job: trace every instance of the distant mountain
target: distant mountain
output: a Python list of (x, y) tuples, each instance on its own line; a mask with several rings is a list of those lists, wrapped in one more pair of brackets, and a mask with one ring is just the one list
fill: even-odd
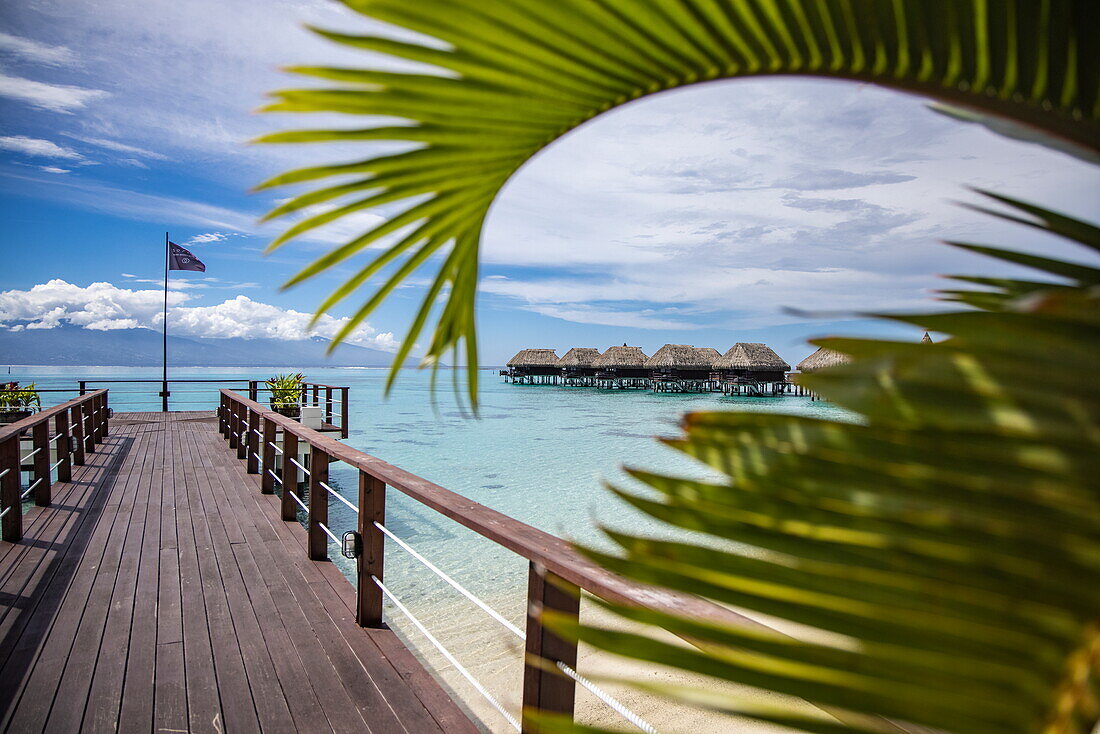
[[(0, 364), (110, 366), (156, 366), (162, 363), (162, 334), (145, 328), (104, 331), (96, 331), (68, 325), (53, 328), (15, 331), (0, 330)], [(289, 368), (367, 366), (389, 366), (393, 360), (393, 354), (348, 344), (341, 345), (330, 357), (325, 352), (330, 342), (318, 336), (299, 341), (268, 339), (177, 337), (170, 335), (168, 341), (169, 364), (177, 366), (248, 367), (285, 367)]]

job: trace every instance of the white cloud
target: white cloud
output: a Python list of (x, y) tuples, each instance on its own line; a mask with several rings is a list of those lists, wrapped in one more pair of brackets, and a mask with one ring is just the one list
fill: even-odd
[(63, 174), (71, 172), (70, 169), (61, 168), (56, 166), (39, 166), (40, 170), (49, 173), (59, 174)]
[(89, 102), (108, 96), (106, 91), (61, 84), (44, 83), (13, 76), (0, 72), (0, 96), (6, 97), (27, 103), (38, 108), (71, 115), (72, 111), (85, 108)]
[(77, 56), (66, 46), (55, 46), (0, 31), (0, 51), (8, 53), (27, 61), (52, 66), (63, 66), (74, 65), (77, 61)]
[(62, 133), (66, 136), (85, 143), (109, 150), (137, 155), (156, 160), (168, 160), (168, 156), (145, 148), (100, 137), (81, 136), (69, 133)]
[(218, 232), (212, 232), (195, 235), (188, 240), (186, 244), (201, 244), (213, 242), (223, 241), (227, 239), (229, 235)]
[[(162, 322), (163, 289), (134, 290), (99, 281), (85, 287), (56, 279), (25, 290), (0, 291), (0, 322), (9, 328), (50, 329), (66, 323), (94, 330), (158, 328)], [(180, 282), (169, 281), (170, 329), (176, 334), (216, 338), (238, 337), (301, 340), (316, 336), (332, 338), (349, 320), (325, 315), (312, 330), (307, 328), (313, 315), (256, 301), (241, 294), (214, 306), (193, 306), (183, 305), (195, 297), (180, 290)], [(394, 351), (399, 343), (389, 331), (381, 333), (365, 324), (347, 342), (385, 351)]]
[(80, 161), (84, 158), (81, 154), (74, 150), (59, 145), (51, 141), (19, 135), (21, 136), (0, 136), (0, 149), (22, 153), (26, 155)]

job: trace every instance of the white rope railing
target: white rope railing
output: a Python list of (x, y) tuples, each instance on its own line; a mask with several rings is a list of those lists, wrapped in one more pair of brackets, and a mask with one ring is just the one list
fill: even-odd
[(615, 698), (583, 676), (562, 661), (556, 661), (556, 667), (565, 675), (587, 690), (630, 723), (647, 734), (659, 734), (655, 728)]
[(266, 468), (265, 471), (272, 476), (273, 479), (278, 482), (282, 486), (282, 481), (280, 477), (273, 472), (270, 468)]
[(284, 492), (287, 492), (290, 496), (301, 508), (307, 512), (310, 511), (308, 507), (296, 493), (288, 489), (284, 489)]
[(327, 526), (323, 523), (318, 522), (317, 524), (329, 537), (332, 541), (338, 545), (342, 542), (335, 536)]
[(26, 455), (20, 458), (20, 464), (31, 458), (41, 451), (41, 448), (37, 448), (32, 451)]
[(376, 576), (372, 575), (371, 578), (384, 594), (455, 668), (458, 672), (470, 682), (474, 687), (517, 731), (522, 730), (519, 721), (499, 703), (493, 695), (479, 682), (473, 676), (427, 629), (393, 594)]
[(27, 490), (21, 494), (21, 499), (25, 499), (35, 488), (38, 484), (42, 482), (41, 476), (28, 486)]
[(358, 508), (334, 489), (324, 482), (320, 482), (321, 486), (351, 509), (358, 514), (359, 512)]
[(290, 461), (302, 471), (304, 472), (305, 476), (311, 476), (310, 472), (295, 459), (291, 458)]
[(481, 600), (450, 576), (438, 568), (404, 541), (395, 535), (380, 523), (374, 521), (373, 525), (395, 542), (434, 573), (454, 588), (515, 635), (521, 640), (526, 640), (525, 633)]
[(56, 462), (50, 466), (49, 471), (53, 471), (55, 469), (62, 463), (66, 460), (66, 457), (63, 457)]
[(273, 442), (268, 441), (267, 445), (271, 446), (277, 453), (281, 455), (285, 452), (277, 446), (274, 442)]
[(0, 472), (0, 478), (2, 478), (10, 472), (10, 469), (6, 468), (1, 471)]

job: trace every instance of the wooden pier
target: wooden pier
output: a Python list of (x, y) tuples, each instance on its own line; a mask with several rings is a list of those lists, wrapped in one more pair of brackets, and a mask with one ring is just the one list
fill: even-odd
[(23, 539), (0, 545), (0, 707), (4, 732), (238, 732), (265, 731), (476, 732), (476, 727), (389, 629), (364, 629), (355, 622), (355, 592), (333, 564), (308, 561), (303, 533), (281, 520), (278, 498), (256, 492), (256, 482), (220, 439), (213, 413), (118, 413), (82, 466), (72, 467), (71, 481), (55, 483), (50, 507), (31, 507), (23, 518)]
[[(561, 540), (349, 446), (229, 389), (220, 389), (220, 408), (205, 412), (109, 413), (107, 390), (94, 390), (0, 429), (0, 682), (0, 732), (405, 732), (537, 731), (533, 724), (480, 689), (501, 717), (476, 723), (385, 623), (384, 597), (402, 614), (411, 614), (383, 584), (386, 538), (401, 543), (386, 526), (386, 491), (398, 491), (529, 561), (525, 628), (510, 627), (527, 654), (522, 679), (514, 681), (525, 709), (573, 715), (577, 686), (593, 686), (577, 670), (577, 646), (542, 627), (541, 609), (579, 616), (581, 590), (603, 599), (704, 619), (753, 624), (730, 610), (697, 597), (629, 582), (593, 564)], [(353, 584), (327, 559), (341, 541), (327, 528), (329, 496), (354, 510), (358, 518), (353, 548), (360, 551)], [(359, 475), (357, 503), (328, 485), (329, 464), (351, 465)], [(454, 578), (445, 581), (473, 599)]]

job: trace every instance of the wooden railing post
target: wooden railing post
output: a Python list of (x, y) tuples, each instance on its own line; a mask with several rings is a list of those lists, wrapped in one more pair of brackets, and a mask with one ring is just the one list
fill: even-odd
[(51, 504), (51, 485), (49, 424), (48, 420), (43, 420), (32, 427), (33, 472), (32, 482), (37, 484), (33, 493), (36, 506), (45, 507)]
[(238, 405), (239, 414), (238, 417), (238, 425), (237, 458), (240, 460), (246, 459), (248, 455), (249, 441), (248, 441), (251, 409), (243, 405)]
[(72, 461), (70, 453), (71, 445), (69, 431), (69, 411), (66, 409), (56, 415), (54, 420), (55, 436), (54, 442), (56, 446), (59, 462), (57, 466), (58, 482), (70, 482)]
[(327, 550), (329, 538), (320, 525), (328, 526), (328, 491), (321, 485), (328, 482), (329, 457), (323, 450), (316, 446), (311, 445), (309, 466), (308, 539), (308, 551), (310, 560), (324, 560), (328, 558)]
[(281, 516), (284, 521), (295, 521), (297, 517), (297, 504), (289, 493), (296, 493), (298, 481), (298, 469), (293, 462), (297, 460), (298, 448), (298, 438), (296, 434), (284, 429), (283, 436), (283, 453), (281, 469)]
[(0, 445), (0, 471), (3, 475), (0, 479), (0, 512), (4, 512), (2, 519), (2, 540), (10, 542), (18, 542), (22, 537), (22, 511), (20, 493), (20, 457), (19, 438), (16, 434)]
[(82, 396), (86, 394), (86, 381), (81, 380), (79, 383), (79, 395)]
[(266, 494), (274, 494), (275, 478), (272, 473), (275, 465), (275, 456), (276, 424), (270, 418), (265, 416), (263, 423), (263, 443), (261, 450), (262, 462), (260, 462), (261, 482), (261, 493)]
[(325, 387), (325, 409), (324, 413), (325, 417), (324, 423), (333, 424), (333, 409), (332, 404), (333, 392), (331, 387)]
[(311, 388), (312, 396), (312, 402), (311, 404), (315, 406), (319, 404), (319, 387), (317, 384), (313, 384)]
[(259, 473), (259, 437), (261, 414), (255, 410), (250, 410), (249, 414), (250, 418), (247, 427), (247, 439), (246, 469), (247, 473), (254, 474)]
[(254, 380), (249, 380), (248, 385), (249, 399), (254, 402), (258, 402), (258, 381)]
[[(541, 565), (531, 562), (529, 572), (528, 606), (526, 630), (526, 658), (541, 658), (552, 663), (559, 661), (575, 669), (577, 664), (577, 643), (564, 640), (551, 632), (542, 625), (540, 615), (545, 608), (577, 618), (579, 611), (579, 589), (548, 571)], [(545, 670), (527, 661), (524, 669), (523, 708), (573, 716), (576, 684), (562, 674)], [(524, 721), (523, 734), (536, 734), (537, 728)]]
[(217, 410), (218, 422), (218, 429), (223, 438), (227, 436), (227, 396), (221, 393), (219, 400), (219, 406)]
[(85, 465), (85, 441), (83, 415), (84, 416), (82, 405), (77, 405), (72, 407), (70, 411), (71, 421), (71, 431), (73, 442), (73, 464), (80, 466)]
[(107, 436), (109, 432), (110, 411), (109, 406), (109, 392), (104, 391), (100, 397), (101, 417), (101, 440)]
[(341, 387), (341, 421), (340, 425), (342, 438), (348, 438), (349, 434), (348, 428), (349, 424), (349, 387)]
[(230, 399), (228, 403), (228, 409), (229, 413), (228, 420), (228, 426), (229, 432), (228, 436), (229, 448), (233, 449), (237, 448), (239, 441), (239, 435), (240, 417), (239, 412), (241, 408), (240, 404), (234, 399)]
[(357, 570), (357, 622), (360, 626), (378, 628), (383, 625), (383, 594), (371, 577), (376, 576), (380, 581), (384, 579), (384, 534), (374, 523), (385, 524), (385, 510), (386, 484), (360, 469), (359, 474), (358, 531), (363, 541), (362, 555)]
[(94, 453), (96, 449), (95, 430), (95, 421), (96, 419), (91, 398), (81, 404), (82, 410), (82, 419), (84, 427), (85, 450), (89, 453)]

